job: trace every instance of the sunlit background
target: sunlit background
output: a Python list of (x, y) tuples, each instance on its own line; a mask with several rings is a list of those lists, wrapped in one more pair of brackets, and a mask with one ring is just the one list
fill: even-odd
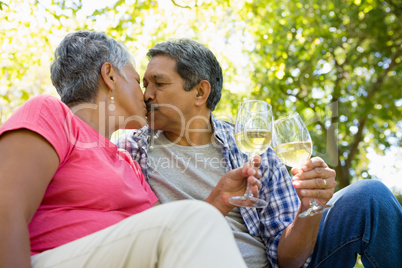
[[(303, 114), (307, 121), (316, 144), (315, 151), (335, 168), (343, 186), (358, 179), (370, 178), (381, 179), (395, 194), (402, 193), (402, 93), (402, 31), (401, 12), (384, 2), (372, 1), (343, 1), (343, 6), (334, 6), (333, 1), (294, 1), (246, 0), (231, 1), (185, 0), (123, 1), (89, 0), (85, 1), (63, 0), (0, 0), (0, 124), (6, 120), (14, 110), (30, 97), (45, 93), (57, 95), (50, 82), (49, 66), (56, 46), (67, 33), (79, 29), (89, 29), (104, 31), (126, 44), (135, 56), (138, 72), (142, 74), (147, 63), (145, 55), (148, 49), (158, 42), (171, 38), (187, 37), (195, 39), (205, 44), (214, 52), (221, 64), (224, 72), (224, 88), (222, 100), (214, 113), (219, 117), (230, 119), (234, 117), (239, 102), (244, 98), (260, 98), (272, 103), (278, 117), (295, 110)], [(338, 150), (331, 152), (328, 148), (330, 143), (336, 143)], [(331, 127), (336, 138), (329, 139)]]

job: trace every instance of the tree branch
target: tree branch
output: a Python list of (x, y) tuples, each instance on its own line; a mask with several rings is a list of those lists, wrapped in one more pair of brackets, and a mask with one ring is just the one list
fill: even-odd
[(7, 7), (9, 6), (5, 3), (1, 1), (0, 2), (0, 10), (3, 10), (3, 6)]
[[(368, 114), (372, 107), (366, 107), (362, 113), (362, 117), (359, 122), (358, 131), (354, 136), (354, 140), (351, 146), (350, 152), (347, 159), (345, 161), (345, 165), (348, 169), (351, 165), (351, 161), (355, 156), (358, 151), (358, 147), (359, 143), (363, 140), (363, 131), (367, 121)], [(395, 53), (391, 60), (391, 63), (387, 69), (385, 69), (381, 76), (378, 77), (376, 82), (372, 86), (367, 95), (366, 100), (368, 103), (372, 99), (375, 93), (379, 91), (387, 75), (393, 68), (397, 66), (396, 60), (402, 53), (401, 51), (397, 51), (399, 52)]]
[[(178, 7), (183, 8), (191, 9), (193, 7), (189, 6), (186, 6), (178, 4), (177, 3), (175, 0), (171, 0), (174, 5)], [(197, 6), (197, 4), (194, 5)]]

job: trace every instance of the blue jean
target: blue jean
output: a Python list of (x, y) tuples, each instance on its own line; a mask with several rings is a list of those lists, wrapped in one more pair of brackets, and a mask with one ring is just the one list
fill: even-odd
[(343, 268), (354, 267), (356, 260), (357, 254), (361, 254), (361, 259), (364, 267), (382, 267), (387, 268), (402, 267), (402, 208), (390, 190), (382, 183), (376, 180), (371, 180), (367, 179), (356, 182), (335, 193), (329, 203), (335, 204), (333, 208), (323, 214), (315, 248), (312, 255), (312, 259), (308, 267), (338, 267)]

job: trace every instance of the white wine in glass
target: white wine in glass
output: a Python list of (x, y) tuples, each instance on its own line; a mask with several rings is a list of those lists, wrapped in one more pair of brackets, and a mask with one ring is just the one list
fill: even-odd
[[(312, 141), (308, 130), (298, 113), (295, 113), (291, 115), (274, 121), (274, 134), (273, 143), (274, 149), (279, 159), (286, 165), (290, 167), (301, 167), (310, 157), (312, 153)], [(299, 215), (299, 217), (303, 217), (312, 216), (326, 211), (332, 207), (332, 205), (319, 205), (314, 198), (310, 203), (309, 209)]]
[(264, 129), (257, 129), (253, 130), (248, 130), (241, 132), (236, 133), (235, 136), (236, 143), (241, 151), (249, 155), (255, 154), (259, 155), (265, 152), (268, 148), (270, 144), (272, 137), (272, 131)]
[(312, 143), (309, 141), (302, 141), (298, 142), (291, 142), (277, 145), (274, 149), (277, 154), (278, 158), (286, 165), (290, 167), (295, 167), (300, 166), (310, 158), (312, 151)]
[[(265, 152), (268, 148), (271, 142), (272, 136), (273, 120), (272, 109), (271, 105), (264, 101), (256, 100), (249, 100), (242, 103), (238, 112), (235, 125), (235, 137), (236, 143), (240, 151), (247, 155), (250, 165), (253, 166), (252, 159), (254, 155), (259, 155)], [(229, 199), (230, 203), (236, 206), (251, 207), (264, 207), (268, 204), (266, 201), (252, 195), (249, 190), (249, 185), (247, 185), (246, 193), (242, 196), (236, 196)]]

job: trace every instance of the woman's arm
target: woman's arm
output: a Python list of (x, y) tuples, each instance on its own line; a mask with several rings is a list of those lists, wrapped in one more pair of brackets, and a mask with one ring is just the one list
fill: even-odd
[(0, 138), (0, 251), (0, 267), (30, 267), (30, 245), (28, 229), (27, 227), (34, 214), (39, 206), (48, 185), (55, 173), (59, 165), (59, 159), (54, 147), (41, 136), (29, 130), (22, 129), (4, 133)]

